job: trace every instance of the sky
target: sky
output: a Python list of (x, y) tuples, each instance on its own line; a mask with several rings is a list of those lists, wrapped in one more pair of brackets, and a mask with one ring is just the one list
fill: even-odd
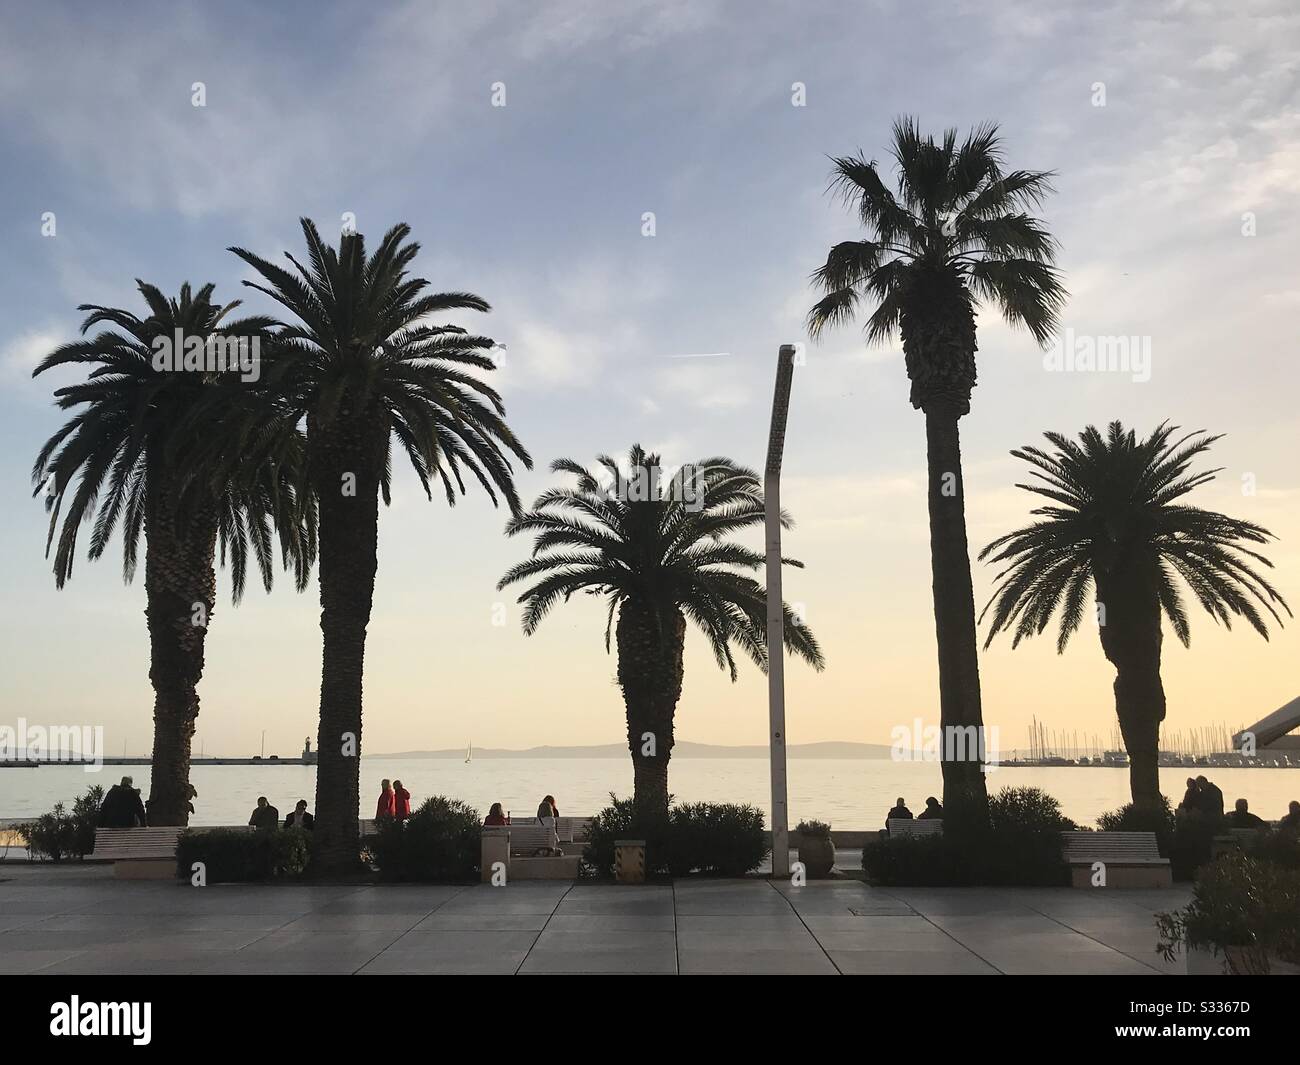
[[(174, 293), (187, 280), (270, 311), (230, 244), (273, 258), (301, 248), (300, 215), (335, 233), (348, 213), (371, 239), (404, 220), (424, 247), (415, 265), (436, 289), (476, 291), (493, 305), (487, 317), (461, 320), (507, 347), (499, 382), (511, 423), (537, 462), (517, 480), (527, 500), (557, 481), (549, 461), (623, 452), (638, 441), (674, 464), (719, 453), (761, 467), (779, 344), (804, 343), (793, 386), (781, 497), (797, 522), (784, 545), (807, 569), (786, 572), (786, 592), (823, 644), (825, 672), (789, 661), (788, 740), (889, 742), (895, 726), (937, 721), (937, 679), (929, 570), (923, 417), (911, 408), (899, 345), (867, 347), (856, 325), (809, 343), (803, 321), (815, 297), (808, 280), (833, 243), (862, 236), (851, 214), (827, 192), (831, 156), (861, 152), (884, 161), (892, 120), (914, 114), (926, 132), (1000, 122), (1009, 166), (1056, 171), (1056, 192), (1042, 208), (1071, 294), (1061, 322), (1078, 336), (1148, 337), (1150, 374), (1053, 371), (1034, 342), (987, 309), (978, 316), (979, 383), (961, 426), (969, 535), (973, 549), (1025, 522), (1032, 503), (1011, 448), (1117, 418), (1145, 433), (1162, 421), (1224, 434), (1209, 456), (1223, 470), (1193, 501), (1267, 526), (1280, 538), (1269, 550), (1282, 593), (1300, 602), (1300, 488), (1295, 317), (1300, 309), (1300, 12), (1289, 0), (1212, 3), (779, 3), (578, 1), (571, 3), (0, 4), (0, 489), (3, 493), (0, 723), (103, 724), (109, 753), (148, 751), (152, 730), (143, 583), (122, 584), (119, 546), (56, 590), (29, 470), (39, 446), (61, 424), (50, 393), (75, 375), (29, 377), (40, 357), (77, 333), (81, 302), (140, 308), (135, 277)], [(532, 638), (520, 633), (517, 605), (494, 584), (530, 545), (501, 535), (506, 516), (481, 495), (428, 502), (407, 470), (380, 518), (379, 568), (364, 678), (366, 751), (621, 742), (625, 723), (600, 605), (585, 598), (556, 609)], [(236, 609), (224, 592), (210, 623), (196, 750), (220, 754), (295, 753), (316, 728), (320, 649), (316, 586), (299, 595), (283, 577), (269, 597), (255, 588)], [(1243, 625), (1228, 633), (1200, 612), (1187, 651), (1167, 633), (1163, 668), (1171, 730), (1249, 723), (1299, 695), (1300, 622), (1264, 641)], [(1030, 720), (1111, 744), (1113, 673), (1086, 627), (1060, 657), (1052, 637), (981, 652), (984, 713), (1004, 749), (1025, 746)], [(733, 685), (692, 632), (676, 737), (706, 743), (765, 743), (766, 679), (748, 663)], [(989, 598), (994, 571), (974, 563), (977, 605)]]

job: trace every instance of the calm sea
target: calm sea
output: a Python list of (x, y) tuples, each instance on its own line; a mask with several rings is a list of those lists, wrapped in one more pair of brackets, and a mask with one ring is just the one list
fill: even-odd
[[(542, 796), (552, 793), (564, 815), (590, 815), (608, 803), (608, 794), (630, 795), (632, 776), (630, 758), (580, 759), (478, 758), (468, 764), (459, 759), (366, 758), (362, 763), (362, 815), (371, 817), (382, 777), (401, 779), (416, 804), (435, 793), (464, 800), (483, 814), (497, 800), (508, 810), (532, 816)], [(813, 817), (843, 829), (878, 828), (897, 797), (902, 795), (914, 813), (920, 811), (927, 795), (942, 795), (938, 764), (884, 760), (790, 759), (788, 771), (790, 823)], [(259, 795), (266, 795), (284, 816), (301, 797), (314, 809), (315, 767), (293, 765), (197, 766), (191, 773), (197, 791), (195, 825), (245, 824)], [(92, 784), (109, 785), (128, 773), (147, 798), (149, 790), (149, 766), (108, 766), (94, 774), (72, 766), (48, 766), (35, 769), (0, 768), (0, 819), (21, 818), (47, 811), (58, 801), (68, 802)], [(1128, 772), (1121, 768), (1048, 767), (1037, 769), (999, 769), (989, 775), (990, 788), (1033, 785), (1058, 797), (1067, 816), (1090, 825), (1099, 814), (1122, 805), (1128, 799)], [(764, 759), (683, 758), (671, 762), (669, 787), (678, 801), (743, 801), (769, 811), (768, 762)], [(1229, 807), (1237, 797), (1247, 797), (1252, 810), (1270, 821), (1285, 814), (1288, 801), (1300, 798), (1300, 769), (1211, 769), (1206, 774), (1222, 788)], [(1188, 769), (1162, 769), (1161, 788), (1176, 803), (1180, 801)]]

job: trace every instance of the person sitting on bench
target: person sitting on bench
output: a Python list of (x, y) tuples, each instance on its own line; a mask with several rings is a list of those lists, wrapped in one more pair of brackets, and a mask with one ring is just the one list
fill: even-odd
[(277, 808), (271, 805), (265, 796), (260, 796), (257, 801), (257, 806), (250, 817), (248, 824), (255, 829), (264, 830), (273, 830), (279, 827), (280, 822)]
[(906, 806), (903, 797), (898, 797), (894, 808), (889, 811), (886, 818), (886, 826), (888, 825), (888, 821), (896, 819), (905, 820), (913, 820), (913, 814)]
[(314, 827), (314, 818), (307, 810), (307, 800), (299, 800), (296, 804), (294, 811), (285, 818), (284, 828), (291, 828), (298, 827), (311, 832)]
[(138, 789), (133, 788), (133, 777), (124, 776), (120, 783), (111, 787), (100, 808), (98, 820), (99, 827), (112, 828), (147, 827), (147, 815)]
[(1227, 820), (1233, 829), (1262, 829), (1267, 828), (1266, 822), (1255, 814), (1249, 812), (1247, 799), (1243, 798), (1236, 799), (1234, 812), (1228, 816)]
[(944, 816), (944, 811), (942, 805), (936, 797), (928, 797), (926, 800), (926, 808), (917, 816), (917, 820), (927, 820), (931, 819), (942, 820)]
[(505, 826), (509, 823), (504, 813), (502, 806), (500, 802), (496, 802), (491, 805), (488, 815), (484, 820), (484, 827)]
[(1294, 800), (1289, 803), (1287, 815), (1280, 819), (1278, 827), (1282, 829), (1286, 829), (1295, 832), (1300, 832), (1300, 802)]

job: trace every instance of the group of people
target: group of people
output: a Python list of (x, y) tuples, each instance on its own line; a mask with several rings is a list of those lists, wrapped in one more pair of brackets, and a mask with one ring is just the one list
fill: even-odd
[[(1239, 798), (1235, 801), (1233, 811), (1225, 815), (1224, 795), (1219, 787), (1202, 775), (1194, 778), (1187, 778), (1185, 795), (1176, 812), (1184, 815), (1197, 813), (1215, 820), (1223, 818), (1231, 828), (1261, 829), (1269, 827), (1266, 821), (1250, 811), (1248, 801), (1244, 798)], [(1288, 813), (1277, 822), (1280, 828), (1300, 831), (1300, 802), (1292, 800), (1288, 806)]]
[[(535, 816), (539, 823), (545, 825), (559, 819), (559, 814), (555, 799), (550, 795), (546, 795), (539, 805)], [(484, 821), (484, 827), (505, 826), (511, 823), (500, 802), (493, 802)]]
[[(1197, 812), (1215, 819), (1224, 818), (1224, 796), (1219, 788), (1203, 776), (1187, 779), (1187, 791), (1177, 811), (1182, 814)], [(1225, 816), (1226, 821), (1232, 828), (1267, 828), (1267, 822), (1249, 810), (1246, 798), (1238, 798), (1233, 811)], [(1287, 813), (1279, 822), (1280, 827), (1300, 832), (1300, 802), (1291, 801)], [(934, 797), (928, 797), (925, 808), (915, 819), (942, 819), (944, 815), (942, 804)], [(898, 797), (895, 807), (886, 814), (886, 826), (889, 820), (913, 820), (913, 815), (906, 805), (903, 797)]]
[(307, 810), (308, 804), (305, 799), (298, 800), (293, 811), (281, 823), (278, 809), (268, 801), (267, 797), (260, 796), (248, 822), (249, 826), (261, 830), (274, 830), (280, 827), (289, 828), (301, 828), (309, 831), (314, 828), (314, 817)]
[(411, 817), (411, 796), (400, 780), (383, 779), (375, 816), (376, 820), (387, 818), (403, 821)]
[[(918, 820), (942, 820), (944, 816), (944, 808), (937, 798), (932, 796), (927, 798), (924, 810), (914, 818)], [(889, 820), (911, 820), (915, 817), (906, 805), (903, 797), (898, 797), (894, 808), (890, 810), (886, 816), (886, 828)]]

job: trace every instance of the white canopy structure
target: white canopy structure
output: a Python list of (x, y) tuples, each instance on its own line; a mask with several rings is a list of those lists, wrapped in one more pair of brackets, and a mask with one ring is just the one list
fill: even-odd
[(1253, 734), (1256, 749), (1263, 748), (1290, 732), (1300, 727), (1300, 696), (1275, 711), (1233, 737), (1234, 749), (1240, 750), (1243, 737), (1248, 733)]

